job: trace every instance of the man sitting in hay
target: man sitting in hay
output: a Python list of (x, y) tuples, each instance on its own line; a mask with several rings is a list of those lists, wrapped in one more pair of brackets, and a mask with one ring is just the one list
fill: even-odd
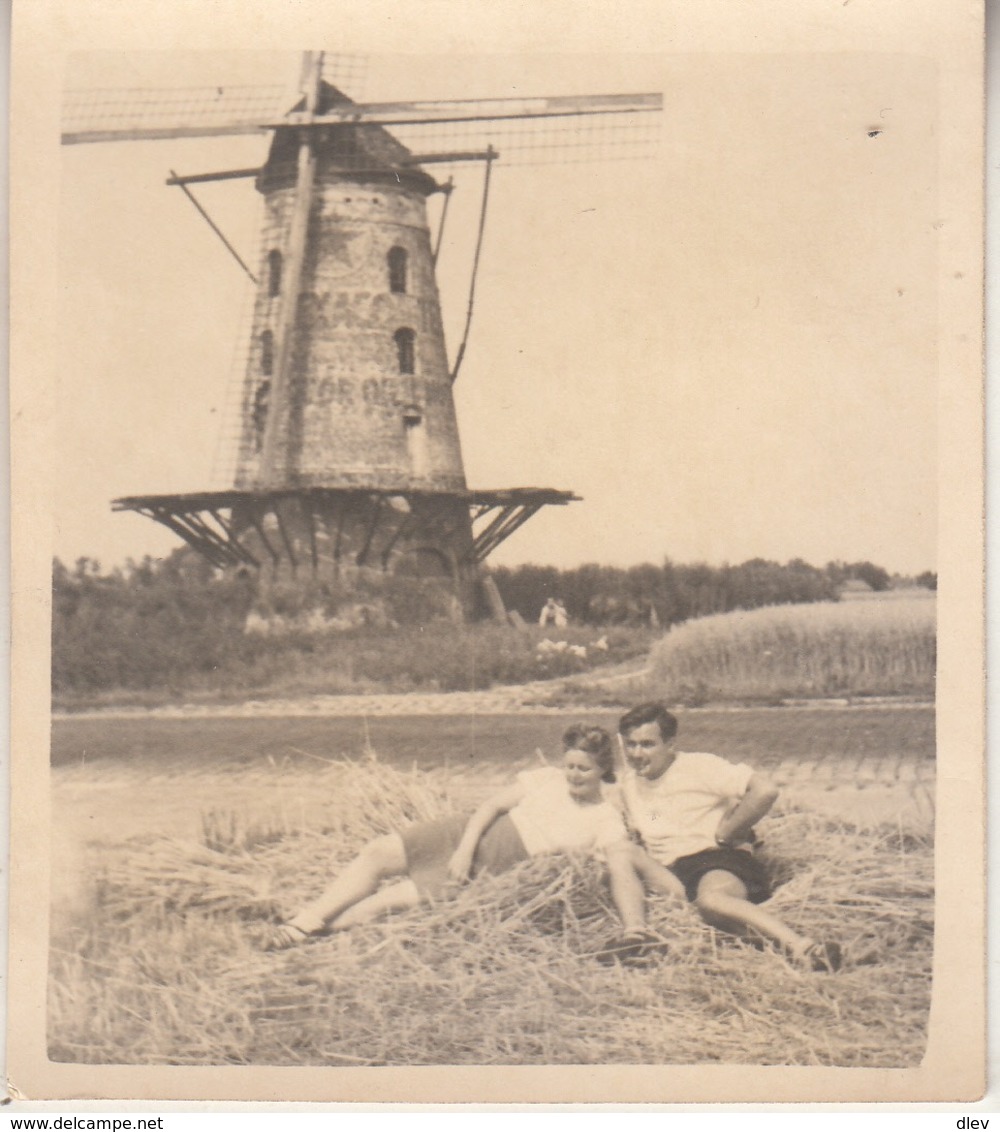
[[(734, 764), (713, 754), (681, 752), (675, 747), (679, 721), (660, 703), (644, 703), (630, 710), (620, 719), (619, 732), (626, 763), (621, 792), (627, 822), (641, 841), (631, 846), (636, 888), (643, 883), (652, 892), (692, 901), (706, 923), (730, 933), (776, 942), (796, 962), (815, 971), (832, 972), (841, 966), (841, 948), (836, 942), (820, 942), (798, 933), (762, 905), (772, 894), (764, 866), (753, 855), (754, 825), (769, 812), (779, 794), (772, 784), (747, 764)], [(621, 938), (611, 941), (601, 956), (607, 961), (639, 962), (657, 949), (658, 938), (644, 929), (627, 929)], [(626, 925), (635, 920), (636, 893), (627, 891), (622, 902), (620, 885), (614, 896)]]

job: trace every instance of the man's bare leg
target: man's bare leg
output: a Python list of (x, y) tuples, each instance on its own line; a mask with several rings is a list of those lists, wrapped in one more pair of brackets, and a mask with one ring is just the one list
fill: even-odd
[(704, 919), (713, 926), (736, 935), (753, 934), (776, 943), (787, 950), (793, 957), (801, 959), (815, 941), (796, 932), (783, 921), (762, 906), (751, 902), (744, 883), (734, 874), (719, 869), (703, 875), (699, 883), (695, 904)]

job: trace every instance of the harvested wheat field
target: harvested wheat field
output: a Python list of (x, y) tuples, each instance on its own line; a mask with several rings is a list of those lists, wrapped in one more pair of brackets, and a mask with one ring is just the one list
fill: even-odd
[(803, 974), (772, 950), (759, 950), (706, 928), (688, 906), (652, 903), (651, 922), (672, 944), (666, 959), (644, 970), (601, 966), (593, 954), (617, 928), (604, 879), (596, 865), (564, 858), (531, 862), (502, 877), (474, 881), (451, 900), (278, 954), (258, 949), (269, 923), (288, 914), (369, 838), (412, 820), (444, 813), (494, 784), (483, 779), (461, 782), (441, 769), (400, 769), (371, 758), (317, 763), (293, 771), (275, 764), (203, 776), (197, 789), (216, 803), (204, 812), (197, 838), (149, 834), (116, 843), (95, 835), (76, 864), (93, 886), (79, 885), (54, 907), (49, 995), (50, 1057), (57, 1061), (176, 1065), (686, 1064), (697, 1063), (898, 1067), (918, 1065), (923, 1053), (930, 997), (933, 926), (933, 828), (927, 807), (879, 824), (860, 826), (808, 807), (808, 793), (784, 799), (760, 829), (778, 888), (771, 905), (800, 930), (844, 944), (846, 964), (836, 975)]
[(800, 697), (911, 695), (933, 697), (936, 666), (936, 602), (932, 593), (888, 599), (876, 594), (868, 600), (776, 606), (734, 611), (691, 620), (672, 628), (651, 652), (652, 685), (657, 692), (689, 702)]

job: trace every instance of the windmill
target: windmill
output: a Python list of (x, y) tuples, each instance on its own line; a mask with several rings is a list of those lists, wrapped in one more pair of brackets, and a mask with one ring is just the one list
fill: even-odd
[[(427, 167), (477, 161), (485, 166), (480, 242), (498, 130), (515, 131), (541, 121), (589, 119), (624, 127), (663, 105), (656, 94), (357, 104), (324, 78), (323, 53), (305, 53), (297, 100), (284, 112), (220, 88), (202, 100), (123, 107), (68, 97), (63, 140), (67, 144), (252, 134), (270, 134), (268, 157), (259, 168), (171, 176), (168, 182), (189, 194), (191, 184), (242, 177), (253, 178), (264, 209), (250, 339), (241, 391), (233, 486), (224, 490), (120, 498), (112, 506), (150, 517), (174, 532), (218, 568), (251, 570), (258, 578), (264, 605), (278, 586), (349, 593), (386, 578), (409, 577), (414, 584), (448, 596), (469, 616), (482, 604), (483, 562), (497, 546), (546, 505), (565, 505), (577, 497), (567, 491), (543, 488), (467, 489), (452, 392), (464, 355), (464, 339), (449, 367), (435, 270), (441, 232), (432, 240), (427, 211), (428, 197), (443, 192), (442, 226), (452, 186), (430, 175)], [(399, 136), (446, 124), (480, 132), (477, 147), (415, 153)], [(472, 312), (473, 276), (465, 334)]]

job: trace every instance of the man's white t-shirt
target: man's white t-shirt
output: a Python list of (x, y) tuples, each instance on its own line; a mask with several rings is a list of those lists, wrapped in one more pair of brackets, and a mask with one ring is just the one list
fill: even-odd
[(520, 773), (517, 779), (525, 788), (525, 796), (508, 812), (529, 856), (558, 852), (602, 850), (613, 844), (627, 839), (627, 832), (620, 813), (606, 801), (584, 804), (575, 801), (569, 794), (565, 773), (556, 767), (547, 767)]
[(630, 770), (623, 775), (622, 794), (630, 825), (641, 837), (651, 857), (668, 866), (681, 857), (716, 847), (715, 837), (720, 820), (745, 792), (754, 769), (746, 764), (734, 764), (713, 754), (678, 752), (673, 763), (658, 779), (651, 781), (638, 777)]

